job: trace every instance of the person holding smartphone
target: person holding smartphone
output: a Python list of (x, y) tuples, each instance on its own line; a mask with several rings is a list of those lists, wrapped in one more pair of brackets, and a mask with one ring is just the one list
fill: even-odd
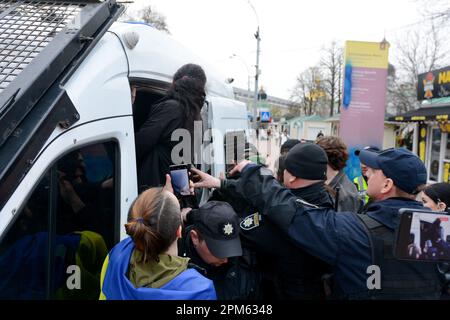
[(177, 199), (172, 192), (171, 179), (166, 177), (167, 181), (165, 188), (151, 188), (143, 192), (132, 204), (128, 216), (128, 222), (125, 226), (126, 232), (129, 236), (116, 245), (110, 252), (104, 262), (101, 274), (101, 300), (216, 300), (217, 296), (212, 281), (202, 275), (190, 265), (189, 258), (178, 256), (177, 240), (182, 236), (182, 213)]

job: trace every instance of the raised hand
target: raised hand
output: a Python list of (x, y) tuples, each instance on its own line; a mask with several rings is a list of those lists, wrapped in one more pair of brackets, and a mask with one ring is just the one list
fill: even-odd
[(234, 175), (238, 173), (241, 173), (242, 171), (248, 164), (252, 163), (251, 161), (247, 160), (243, 160), (233, 168), (230, 172), (230, 176)]
[(193, 184), (195, 189), (196, 188), (219, 188), (221, 183), (220, 184), (220, 179), (214, 177), (197, 169), (193, 167), (192, 166), (191, 171), (195, 173), (200, 179), (199, 181)]

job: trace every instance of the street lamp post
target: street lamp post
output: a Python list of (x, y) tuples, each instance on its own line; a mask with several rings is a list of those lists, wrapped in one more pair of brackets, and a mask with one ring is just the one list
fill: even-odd
[(255, 15), (257, 22), (257, 30), (254, 36), (256, 36), (255, 37), (257, 41), (256, 62), (255, 69), (255, 84), (254, 95), (253, 112), (253, 116), (254, 128), (256, 131), (257, 127), (257, 112), (258, 90), (258, 83), (260, 71), (259, 68), (260, 43), (261, 39), (260, 36), (259, 23), (259, 19), (256, 11), (250, 0), (248, 0), (248, 3), (251, 7)]
[(256, 34), (255, 32), (255, 37), (257, 40), (257, 53), (256, 58), (255, 75), (255, 79), (254, 106), (253, 113), (255, 124), (255, 130), (257, 127), (257, 121), (256, 123), (257, 115), (257, 106), (258, 96), (259, 76), (260, 72), (259, 67), (260, 44), (260, 42), (259, 25)]
[(232, 54), (230, 57), (231, 59), (234, 58), (238, 58), (242, 63), (245, 67), (247, 72), (247, 95), (245, 96), (249, 97), (250, 91), (250, 72), (247, 64), (244, 59), (240, 56), (236, 54)]

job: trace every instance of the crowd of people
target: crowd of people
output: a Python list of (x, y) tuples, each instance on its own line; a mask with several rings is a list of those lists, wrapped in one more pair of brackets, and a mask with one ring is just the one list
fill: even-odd
[[(199, 65), (183, 66), (175, 75), (173, 84), (167, 96), (152, 108), (148, 118), (136, 138), (140, 184), (147, 187), (132, 204), (125, 227), (128, 237), (113, 248), (104, 262), (101, 278), (101, 299), (325, 299), (440, 299), (448, 285), (437, 263), (399, 260), (392, 255), (400, 208), (422, 209), (428, 207), (436, 211), (446, 211), (450, 203), (450, 186), (446, 184), (425, 187), (427, 172), (421, 160), (407, 149), (393, 148), (381, 150), (371, 145), (358, 151), (362, 175), (351, 182), (344, 172), (349, 153), (345, 144), (338, 137), (321, 136), (313, 143), (290, 139), (283, 141), (275, 172), (270, 171), (263, 163), (255, 163), (247, 159), (237, 164), (221, 179), (192, 167), (190, 173), (192, 195), (204, 187), (213, 190), (208, 201), (200, 206), (186, 207), (173, 193), (169, 172), (171, 143), (169, 133), (179, 127), (192, 130), (192, 121), (197, 120), (204, 100), (206, 78)], [(368, 267), (378, 265), (381, 271), (381, 286), (368, 287)]]

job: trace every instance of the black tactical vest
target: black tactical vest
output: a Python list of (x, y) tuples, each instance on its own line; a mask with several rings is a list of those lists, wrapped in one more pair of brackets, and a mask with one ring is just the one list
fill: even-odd
[[(442, 286), (436, 262), (420, 262), (399, 260), (394, 257), (394, 252), (395, 232), (385, 226), (367, 215), (362, 215), (358, 214), (359, 219), (361, 220), (369, 237), (372, 250), (372, 264), (380, 267), (381, 273), (381, 289), (368, 290), (366, 298), (373, 299), (390, 299), (394, 300), (409, 299), (439, 299)], [(365, 298), (361, 296), (349, 298)]]

